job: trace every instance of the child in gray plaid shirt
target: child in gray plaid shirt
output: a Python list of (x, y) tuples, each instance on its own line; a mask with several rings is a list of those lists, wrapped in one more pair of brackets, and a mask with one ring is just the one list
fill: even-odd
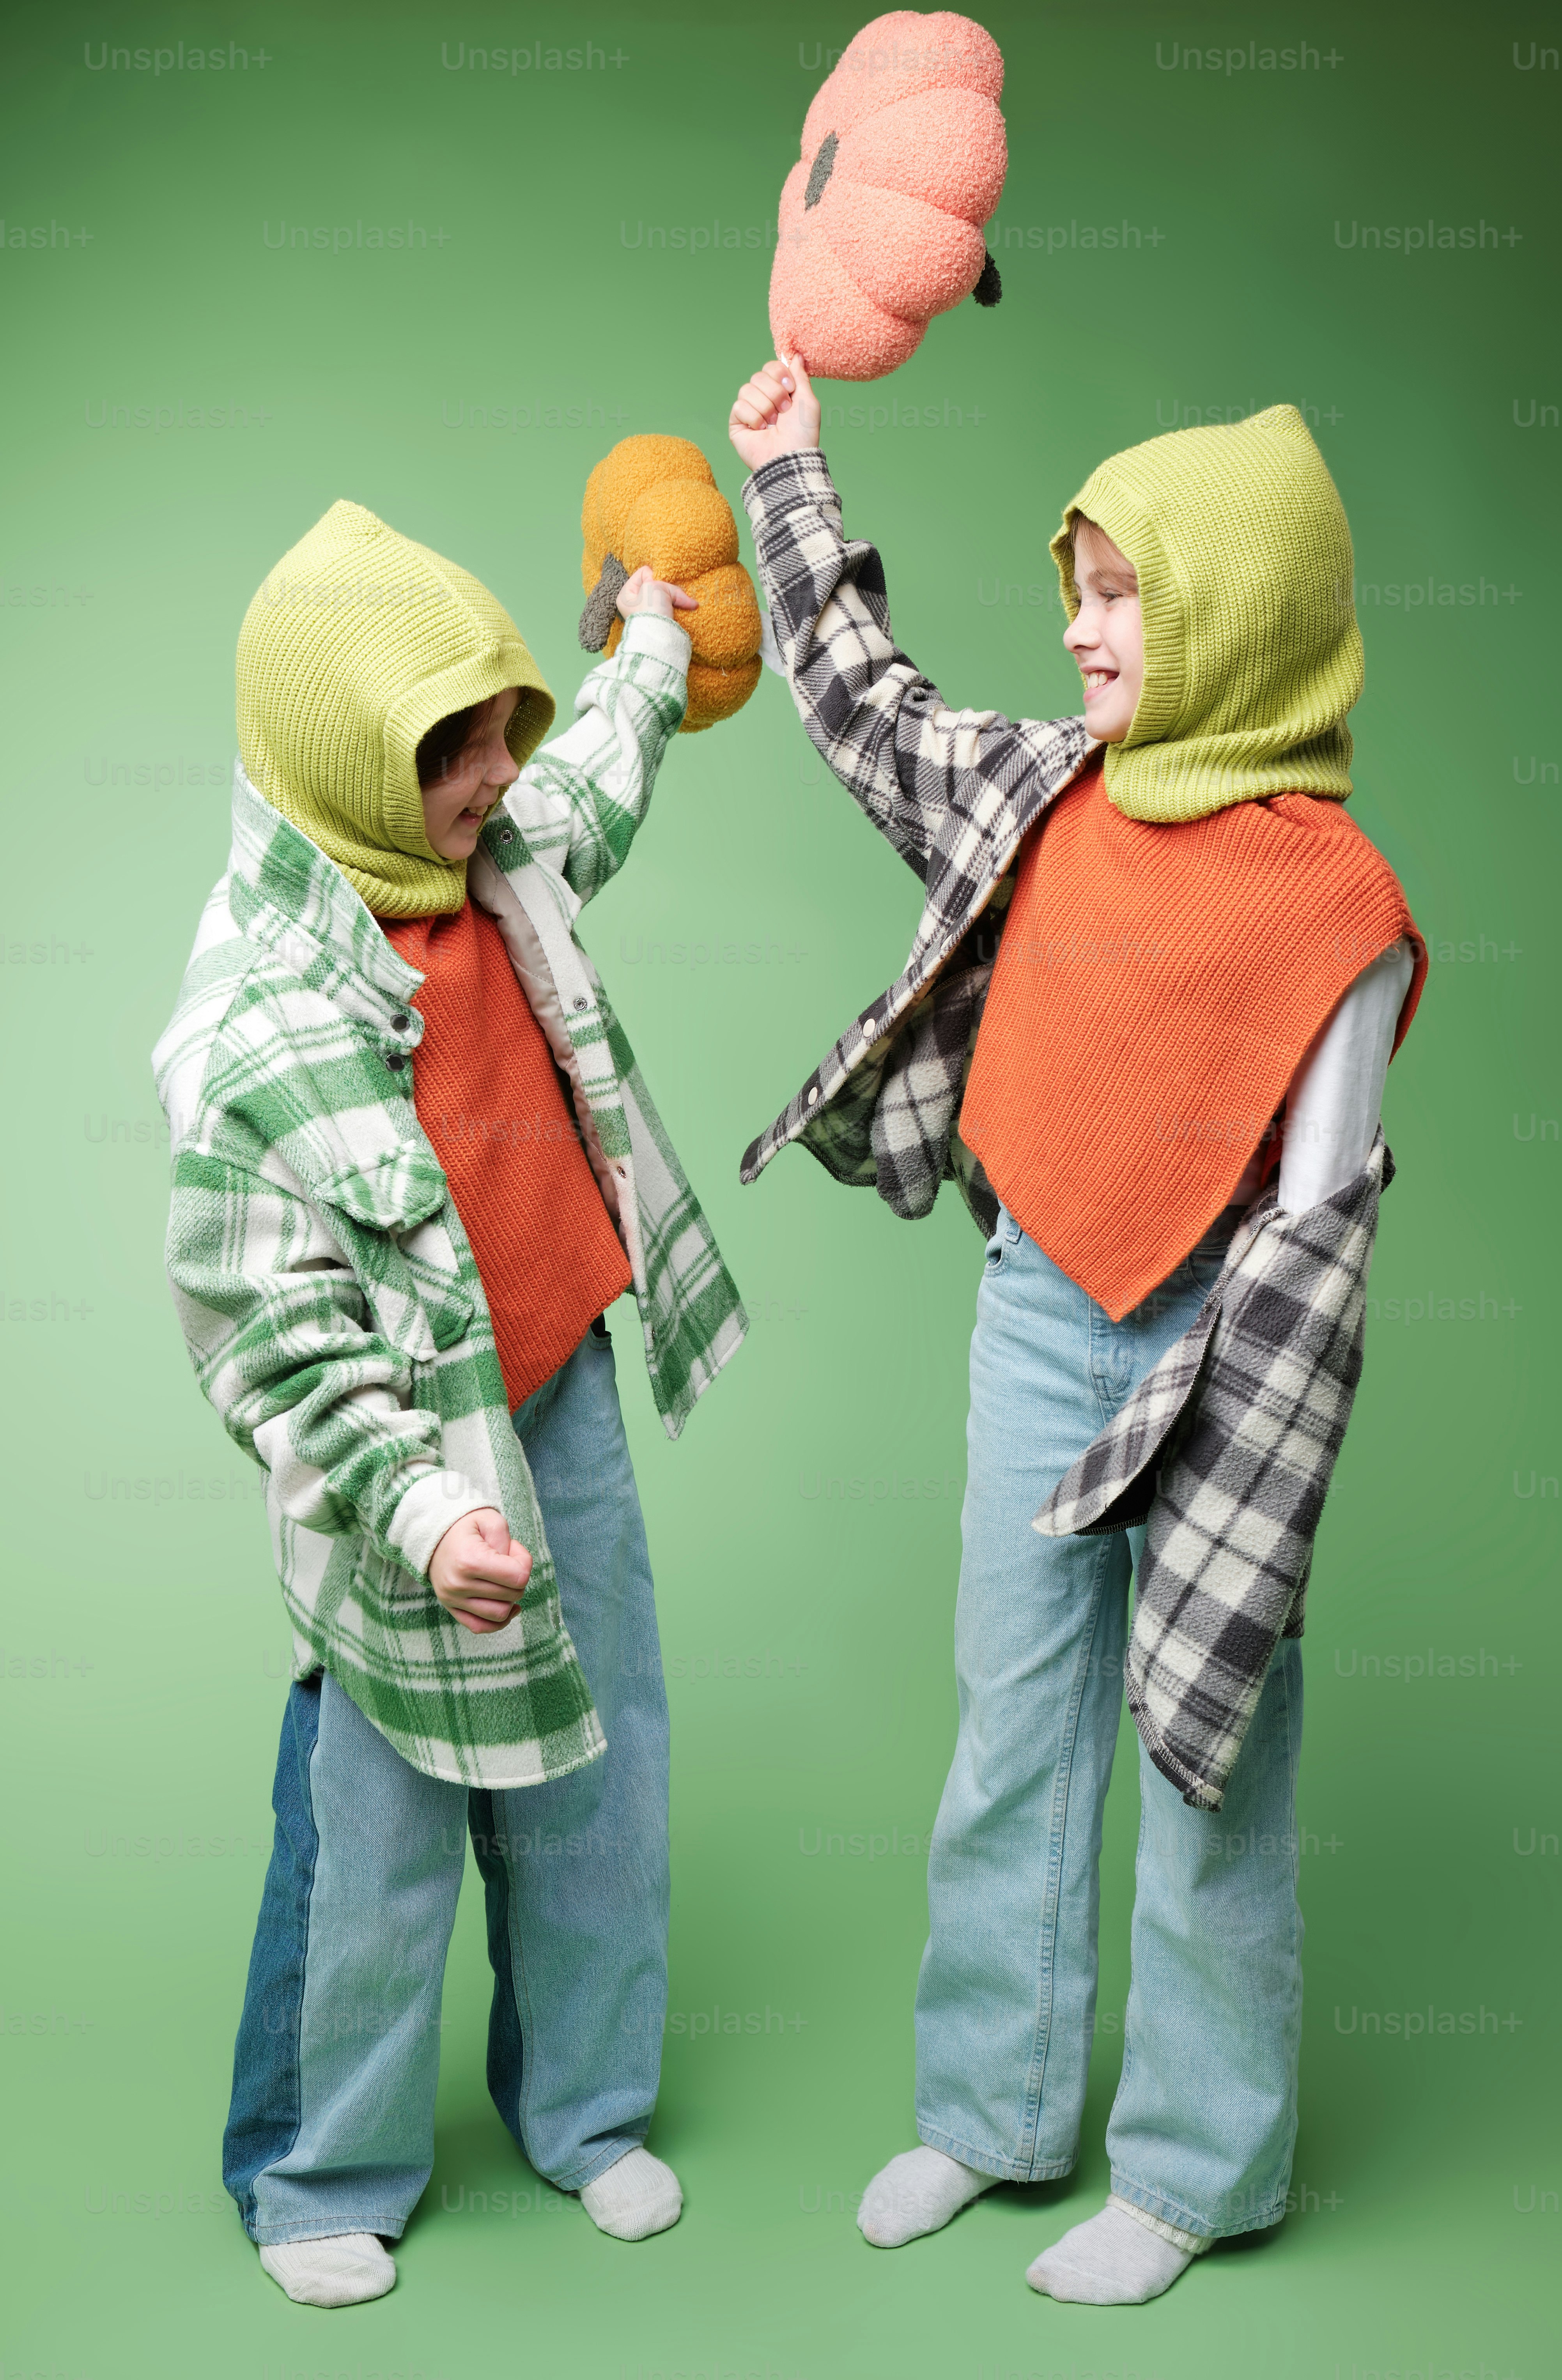
[(1324, 462), (1294, 407), (1147, 443), (1093, 473), (1053, 540), (1085, 716), (1041, 722), (950, 707), (894, 642), (879, 553), (845, 535), (804, 362), (773, 360), (741, 387), (730, 416), (770, 615), (767, 648), (821, 756), (926, 885), (926, 906), (904, 976), (860, 1015), (743, 1162), (750, 1181), (792, 1139), (909, 1218), (928, 1212), (943, 1180), (956, 1181), (988, 1242), (976, 1313), (956, 1649), (960, 1725), (929, 1855), (930, 1933), (916, 1998), (918, 2147), (891, 2159), (864, 2192), (858, 2222), (871, 2244), (895, 2248), (937, 2228), (997, 2181), (1056, 2180), (1074, 2167), (1094, 2022), (1099, 1846), (1125, 1678), (1139, 1732), (1141, 1816), (1122, 2076), (1108, 2129), (1111, 2196), (1031, 2264), (1030, 2285), (1057, 2300), (1119, 2305), (1157, 2296), (1217, 2239), (1275, 2224), (1285, 2214), (1295, 2132), (1301, 1995), (1294, 1796), (1301, 1723), (1300, 1614), (1313, 1534), (1359, 1372), (1365, 1269), (1388, 1160), (1377, 1124), (1385, 1065), (1412, 1013), (1425, 964), (1393, 873), (1342, 813), (1361, 661), (1348, 528)]

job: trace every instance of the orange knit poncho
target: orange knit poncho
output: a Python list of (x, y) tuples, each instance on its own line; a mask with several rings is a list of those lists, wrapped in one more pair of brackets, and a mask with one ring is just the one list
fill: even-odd
[[(1008, 1210), (1057, 1265), (1117, 1321), (1175, 1269), (1228, 1201), (1310, 1043), (1357, 975), (1414, 924), (1394, 871), (1336, 801), (1297, 793), (1240, 802), (1178, 824), (1136, 822), (1108, 801), (1100, 765), (1061, 796), (1024, 844), (964, 1099), (959, 1131)], [(1420, 996), (1426, 963), (1418, 937), (1417, 966), (1395, 1040), (1402, 1040)]]

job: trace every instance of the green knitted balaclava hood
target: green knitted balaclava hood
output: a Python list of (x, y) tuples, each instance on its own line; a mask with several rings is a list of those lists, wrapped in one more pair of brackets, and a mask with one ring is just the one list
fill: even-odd
[(338, 501), (278, 564), (252, 600), (239, 633), (237, 671), (238, 742), (244, 769), (259, 791), (339, 867), (373, 913), (412, 917), (459, 909), (466, 896), (466, 866), (441, 858), (428, 843), (415, 763), (417, 743), (438, 720), (518, 685), (522, 691), (506, 735), (512, 756), (523, 765), (554, 720), (555, 701), (512, 620), (482, 582), (348, 501)]
[(1351, 792), (1348, 712), (1362, 690), (1363, 655), (1353, 603), (1353, 552), (1344, 509), (1324, 460), (1296, 407), (1285, 404), (1235, 424), (1178, 431), (1130, 448), (1101, 464), (1071, 503), (1052, 546), (1069, 617), (1080, 609), (1072, 565), (1072, 528), (1081, 515), (1097, 524), (1135, 566), (1141, 589), (1146, 664), (1143, 688), (1126, 740), (1105, 748), (1105, 788), (1115, 807), (1134, 820), (1168, 824), (1204, 816), (1237, 802), (1294, 790), (1342, 799)]

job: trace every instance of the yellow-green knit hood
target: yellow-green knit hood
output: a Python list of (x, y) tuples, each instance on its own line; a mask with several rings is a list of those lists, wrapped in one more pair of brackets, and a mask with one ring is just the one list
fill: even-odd
[(1141, 589), (1146, 664), (1143, 688), (1127, 739), (1105, 749), (1105, 785), (1112, 803), (1130, 819), (1166, 823), (1202, 817), (1239, 801), (1295, 790), (1343, 799), (1349, 795), (1352, 740), (1345, 719), (1361, 691), (1364, 658), (1353, 604), (1353, 552), (1343, 506), (1323, 458), (1296, 407), (1277, 405), (1239, 423), (1174, 431), (1120, 453), (1098, 467), (1069, 505), (1052, 548), (1070, 618), (1080, 607), (1072, 573), (1072, 527), (1081, 514), (1098, 525), (1135, 566)]
[(427, 841), (415, 763), (416, 745), (436, 721), (518, 685), (522, 691), (506, 737), (512, 755), (523, 765), (554, 720), (555, 701), (512, 620), (481, 581), (348, 501), (338, 501), (275, 567), (251, 601), (239, 634), (237, 672), (238, 743), (244, 769), (258, 790), (341, 868), (372, 912), (387, 917), (422, 916), (458, 909), (465, 898), (465, 865), (441, 859)]

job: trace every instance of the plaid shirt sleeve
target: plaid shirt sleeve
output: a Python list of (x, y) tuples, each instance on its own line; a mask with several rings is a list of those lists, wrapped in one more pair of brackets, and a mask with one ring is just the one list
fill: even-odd
[(1382, 1191), (1393, 1177), (1393, 1163), (1380, 1129), (1365, 1167), (1344, 1189), (1297, 1216), (1279, 1211), (1273, 1184), (1237, 1229), (1219, 1280), (1191, 1330), (1163, 1356), (1117, 1415), (1066, 1474), (1032, 1524), (1043, 1535), (1094, 1534), (1147, 1524), (1125, 1672), (1127, 1698), (1149, 1758), (1191, 1805), (1218, 1811), (1279, 1637), (1300, 1634), (1313, 1540), (1361, 1375), (1366, 1291)]
[(816, 748), (861, 808), (925, 881), (935, 844), (948, 843), (951, 812), (973, 817), (990, 803), (993, 788), (1015, 784), (1042, 762), (1057, 773), (1058, 723), (1011, 720), (994, 710), (954, 710), (895, 644), (881, 557), (871, 544), (844, 537), (840, 503), (823, 454), (812, 451), (777, 457), (750, 477), (743, 491), (775, 640), (802, 722)]
[(647, 811), (660, 765), (686, 711), (689, 638), (677, 623), (641, 613), (628, 622), (616, 654), (586, 674), (577, 696), (575, 724), (536, 753), (505, 797), (504, 808), (521, 829), (530, 856), (561, 878), (580, 906), (595, 895), (623, 863)]
[(445, 1468), (438, 1415), (400, 1402), (411, 1377), (407, 1359), (374, 1330), (353, 1274), (312, 1247), (322, 1235), (303, 1201), (271, 1181), (185, 1153), (177, 1162), (166, 1253), (175, 1302), (201, 1386), (234, 1441), (266, 1470), (284, 1518), (327, 1536), (361, 1531), (381, 1553), (421, 1576), (441, 1536), (466, 1512), (493, 1503), (493, 1496)]
[[(245, 1111), (263, 1102), (271, 1123), (309, 1124), (309, 1079), (251, 983), (245, 986), (208, 1060), (207, 1084), (227, 1097), (208, 1099), (176, 1139), (165, 1257), (177, 1311), (200, 1385), (233, 1441), (264, 1469), (283, 1520), (331, 1537), (361, 1531), (382, 1555), (421, 1576), (441, 1535), (467, 1512), (493, 1504), (494, 1497), (445, 1463), (440, 1415), (413, 1401), (414, 1355), (429, 1328), (423, 1312), (433, 1293), (403, 1234), (361, 1227), (344, 1206), (333, 1230)], [(440, 1197), (434, 1184), (382, 1166), (372, 1186), (409, 1225)], [(470, 1321), (470, 1305), (453, 1282), (439, 1326), (445, 1336)], [(374, 1284), (373, 1305), (350, 1260), (355, 1252)], [(337, 1077), (355, 1062), (338, 1055)]]
[[(740, 1177), (750, 1183), (788, 1143), (799, 1140), (842, 1183), (873, 1185), (898, 1215), (925, 1215), (952, 1171), (978, 1218), (988, 1215), (992, 1195), (953, 1147), (962, 1086), (991, 972), (995, 925), (1007, 896), (1002, 882), (1023, 835), (1076, 774), (1092, 747), (1081, 718), (1011, 721), (994, 711), (953, 711), (894, 644), (880, 559), (872, 546), (844, 540), (838, 501), (822, 455), (812, 452), (778, 457), (751, 477), (744, 491), (777, 648), (809, 737), (862, 808), (926, 884), (926, 901), (906, 969), (894, 986), (854, 1021), (772, 1125), (744, 1153)], [(979, 916), (988, 921), (985, 951), (970, 935)]]

